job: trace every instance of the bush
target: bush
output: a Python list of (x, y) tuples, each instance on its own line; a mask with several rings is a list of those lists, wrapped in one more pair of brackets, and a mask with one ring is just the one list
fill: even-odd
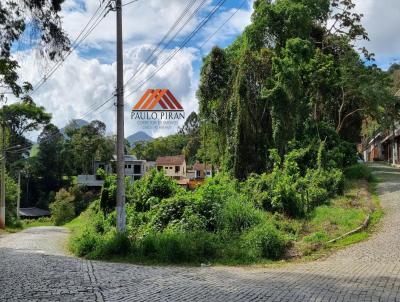
[(373, 181), (374, 179), (370, 168), (364, 164), (356, 164), (346, 168), (344, 171), (344, 175), (345, 175), (347, 179), (358, 180), (363, 179), (369, 181)]
[(171, 222), (175, 222), (181, 219), (184, 213), (187, 206), (193, 205), (193, 197), (189, 192), (184, 194), (179, 194), (173, 197), (165, 199), (155, 208), (155, 214), (153, 215), (152, 224), (159, 230), (163, 229)]
[(50, 209), (55, 225), (61, 225), (71, 220), (75, 217), (74, 196), (70, 193), (64, 189), (62, 189), (56, 194), (55, 201), (50, 205)]
[(102, 240), (99, 234), (89, 228), (85, 228), (81, 233), (77, 234), (75, 234), (71, 237), (70, 246), (74, 254), (80, 257), (85, 256), (95, 251), (97, 247)]
[(189, 263), (206, 261), (211, 259), (215, 256), (217, 248), (217, 242), (215, 234), (204, 232), (182, 232), (169, 229), (162, 232), (154, 232), (150, 233), (136, 242), (136, 246), (134, 249), (135, 256), (140, 260), (148, 260), (169, 263)]
[(250, 259), (257, 259), (262, 258), (275, 260), (280, 258), (284, 253), (285, 249), (287, 245), (287, 240), (282, 232), (278, 231), (274, 225), (271, 222), (265, 221), (264, 222), (253, 228), (243, 235), (243, 250), (246, 251), (246, 256)]
[(136, 181), (132, 184), (128, 183), (126, 196), (128, 202), (134, 204), (137, 211), (142, 212), (150, 210), (151, 206), (156, 204), (160, 202), (163, 198), (167, 198), (171, 197), (181, 190), (175, 181), (169, 177), (165, 175), (163, 171), (158, 172), (156, 169), (152, 169), (143, 177), (140, 180)]
[(6, 208), (5, 217), (6, 221), (5, 222), (7, 226), (12, 227), (17, 227), (17, 228), (21, 227), (21, 222), (18, 220), (17, 215), (17, 195), (18, 191), (17, 184), (13, 179), (6, 174), (5, 177), (5, 183), (6, 195), (5, 193), (6, 201)]
[(245, 230), (259, 223), (262, 215), (251, 203), (243, 199), (231, 199), (227, 201), (221, 209), (218, 219), (220, 225), (220, 229), (228, 232), (229, 233), (240, 233)]
[(208, 180), (194, 192), (195, 197), (194, 201), (193, 199), (195, 212), (206, 220), (206, 227), (208, 231), (213, 232), (217, 230), (219, 224), (218, 217), (225, 203), (229, 200), (240, 198), (239, 190), (239, 186), (236, 180), (232, 179), (229, 175), (220, 173), (216, 176)]
[(93, 250), (87, 254), (89, 259), (110, 259), (116, 256), (125, 256), (131, 252), (131, 243), (129, 239), (126, 234), (117, 233), (115, 229), (114, 229), (108, 233), (104, 236), (103, 236), (101, 241), (97, 242), (97, 244)]

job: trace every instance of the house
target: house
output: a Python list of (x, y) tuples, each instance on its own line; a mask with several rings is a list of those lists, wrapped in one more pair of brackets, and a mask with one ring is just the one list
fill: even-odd
[(382, 160), (384, 160), (390, 163), (396, 164), (400, 164), (400, 149), (399, 151), (400, 143), (400, 128), (396, 126), (396, 130), (392, 133), (387, 135), (381, 140), (380, 145), (381, 143)]
[(380, 132), (373, 137), (363, 149), (363, 157), (366, 162), (379, 161), (385, 161), (389, 163), (396, 164), (400, 164), (400, 125), (396, 125), (394, 133), (392, 131)]
[(381, 160), (384, 160), (385, 156), (385, 150), (383, 150), (382, 145), (382, 140), (383, 136), (381, 132), (380, 131), (377, 135), (368, 142), (367, 146), (364, 147), (363, 154), (364, 161), (369, 162)]
[(146, 161), (145, 168), (147, 173), (150, 169), (157, 167), (156, 166), (156, 162), (154, 161)]
[(203, 179), (207, 178), (212, 177), (212, 165), (210, 164), (199, 163), (197, 160), (196, 162), (193, 166), (193, 169), (192, 169), (195, 173), (195, 179)]
[[(108, 162), (98, 161), (94, 161), (93, 174), (87, 175), (78, 175), (77, 182), (80, 185), (90, 187), (100, 187), (103, 185), (103, 181), (97, 173), (98, 169), (103, 169), (106, 174), (116, 173), (116, 156), (114, 155), (112, 160)], [(139, 160), (135, 157), (131, 155), (124, 155), (125, 167), (125, 176), (129, 177), (132, 182), (141, 178), (146, 172), (146, 160)]]
[(186, 163), (185, 156), (183, 155), (179, 155), (177, 156), (170, 156), (158, 157), (156, 160), (156, 167), (158, 171), (159, 171), (163, 170), (167, 176), (171, 177), (178, 180), (186, 178)]

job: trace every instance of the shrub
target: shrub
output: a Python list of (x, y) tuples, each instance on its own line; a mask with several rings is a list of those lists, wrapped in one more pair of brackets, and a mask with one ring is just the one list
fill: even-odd
[(152, 205), (159, 203), (163, 198), (167, 198), (171, 197), (181, 190), (174, 180), (169, 177), (165, 175), (163, 171), (158, 172), (156, 169), (152, 169), (143, 177), (140, 180), (136, 181), (132, 184), (127, 184), (127, 201), (134, 204), (137, 211), (142, 212), (150, 210)]
[(356, 164), (346, 168), (344, 171), (344, 175), (349, 179), (356, 180), (363, 179), (369, 181), (373, 181), (374, 179), (370, 168), (364, 164)]
[(109, 259), (116, 256), (125, 256), (131, 252), (131, 243), (129, 239), (126, 234), (120, 234), (114, 229), (108, 233), (104, 236), (103, 236), (101, 241), (97, 242), (93, 250), (87, 254), (89, 258), (94, 259)]
[(55, 201), (50, 205), (50, 209), (55, 225), (61, 225), (71, 220), (75, 217), (74, 196), (70, 193), (64, 189), (62, 189), (56, 194)]
[(244, 234), (242, 238), (243, 242), (243, 250), (246, 251), (246, 256), (250, 259), (256, 259), (260, 258), (271, 259), (276, 259), (281, 258), (285, 250), (287, 244), (287, 240), (282, 232), (277, 230), (275, 226), (269, 221), (264, 221)]
[(193, 196), (189, 193), (185, 193), (183, 194), (179, 194), (173, 197), (167, 198), (168, 199), (163, 199), (161, 203), (155, 208), (155, 213), (153, 216), (152, 224), (159, 230), (163, 229), (171, 222), (177, 221), (181, 219), (184, 213), (187, 206), (193, 205)]
[(113, 175), (108, 175), (104, 177), (104, 181), (101, 192), (100, 199), (100, 208), (104, 211), (102, 212), (108, 213), (114, 210), (116, 206), (116, 191), (117, 185), (116, 183), (117, 179), (115, 174), (111, 174)]
[(194, 192), (195, 197), (193, 206), (196, 213), (206, 219), (206, 226), (207, 230), (212, 232), (216, 231), (219, 225), (218, 217), (225, 203), (229, 200), (240, 198), (239, 190), (240, 188), (236, 180), (232, 179), (229, 175), (220, 173), (216, 177), (209, 179)]
[(240, 233), (245, 230), (253, 226), (259, 222), (262, 214), (255, 208), (253, 204), (241, 198), (242, 199), (231, 199), (227, 201), (221, 209), (218, 219), (220, 225), (220, 229), (227, 231), (230, 233)]
[(335, 169), (327, 170), (318, 169), (316, 170), (308, 170), (306, 175), (304, 179), (304, 186), (306, 193), (308, 212), (309, 212), (317, 206), (327, 202), (329, 198), (342, 193), (344, 189), (344, 182), (343, 173), (339, 170)]
[(212, 259), (215, 255), (217, 248), (217, 244), (216, 235), (205, 232), (183, 232), (169, 229), (162, 232), (151, 232), (136, 242), (136, 246), (134, 249), (134, 253), (137, 258), (141, 260), (146, 260), (157, 261), (167, 263), (189, 263), (206, 261)]
[(101, 236), (93, 230), (89, 228), (85, 228), (81, 233), (77, 234), (75, 234), (71, 237), (70, 246), (74, 254), (80, 257), (85, 256), (95, 251), (97, 247), (102, 240)]
[(10, 227), (21, 227), (21, 223), (19, 220), (18, 221), (16, 207), (17, 209), (17, 183), (10, 177), (6, 174), (5, 176), (6, 200), (6, 211), (5, 213), (6, 225)]

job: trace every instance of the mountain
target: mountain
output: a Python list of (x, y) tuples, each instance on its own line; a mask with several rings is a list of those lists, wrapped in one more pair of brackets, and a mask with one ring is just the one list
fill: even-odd
[(85, 120), (79, 119), (72, 119), (67, 125), (61, 129), (60, 130), (61, 133), (65, 136), (66, 136), (65, 132), (66, 128), (71, 126), (78, 129), (89, 124), (90, 123)]
[(130, 144), (132, 146), (133, 146), (138, 142), (153, 141), (151, 140), (155, 139), (146, 133), (142, 131), (140, 131), (131, 135), (126, 138)]

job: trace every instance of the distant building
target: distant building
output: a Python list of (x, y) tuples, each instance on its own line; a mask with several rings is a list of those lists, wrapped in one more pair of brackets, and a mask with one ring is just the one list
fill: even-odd
[(367, 145), (363, 149), (363, 156), (364, 160), (368, 162), (377, 161), (385, 161), (391, 163), (400, 164), (400, 125), (397, 125), (394, 133), (390, 131), (377, 133), (374, 138), (369, 141)]
[[(80, 185), (90, 187), (101, 187), (103, 184), (103, 180), (97, 174), (98, 169), (103, 169), (106, 174), (116, 173), (116, 156), (114, 156), (112, 160), (109, 162), (95, 161), (93, 174), (89, 175), (78, 175), (77, 182)], [(125, 176), (130, 178), (132, 182), (139, 179), (146, 173), (147, 169), (145, 160), (139, 160), (135, 157), (131, 155), (124, 155), (125, 165)]]
[(175, 156), (170, 156), (158, 157), (156, 161), (156, 167), (158, 171), (164, 171), (166, 175), (173, 178), (178, 180), (186, 178), (186, 163), (185, 156), (183, 155), (179, 155)]
[(212, 166), (211, 164), (207, 164), (201, 163), (197, 161), (193, 166), (193, 171), (195, 171), (195, 178), (198, 179), (203, 179), (207, 178), (212, 177)]

